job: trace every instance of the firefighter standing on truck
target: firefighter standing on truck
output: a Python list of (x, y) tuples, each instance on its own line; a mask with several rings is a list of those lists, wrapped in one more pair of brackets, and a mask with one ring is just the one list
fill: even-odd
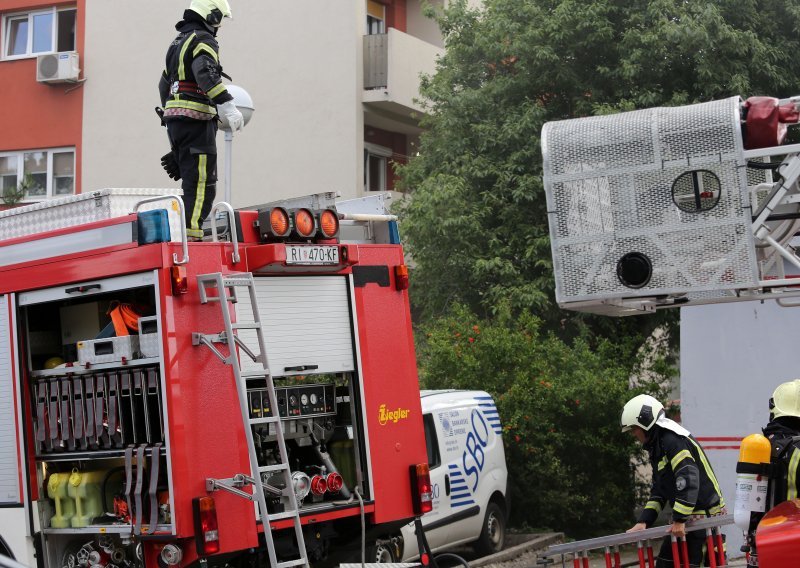
[[(703, 550), (705, 535), (703, 531), (685, 532), (685, 524), (689, 519), (726, 514), (724, 500), (714, 473), (702, 448), (686, 429), (665, 416), (663, 405), (650, 395), (637, 395), (624, 406), (621, 418), (622, 430), (631, 432), (649, 453), (653, 476), (650, 497), (636, 524), (626, 532), (633, 532), (649, 528), (656, 520), (665, 504), (669, 503), (672, 508), (670, 533), (677, 537), (686, 537), (690, 566), (700, 566), (703, 561)], [(664, 539), (655, 567), (666, 568), (673, 566), (671, 541), (669, 536)]]
[(243, 118), (222, 82), (222, 67), (219, 61), (219, 46), (215, 38), (224, 18), (232, 16), (228, 0), (192, 0), (181, 21), (175, 26), (179, 33), (167, 50), (166, 67), (158, 84), (164, 119), (173, 151), (162, 158), (162, 164), (172, 179), (182, 179), (183, 198), (186, 206), (186, 218), (187, 234), (191, 240), (199, 240), (203, 238), (202, 223), (209, 212), (216, 194), (216, 148), (217, 116), (228, 123), (233, 132), (243, 127)]
[(772, 470), (769, 481), (769, 496), (768, 509), (784, 501), (798, 498), (798, 489), (800, 485), (800, 379), (781, 384), (776, 388), (770, 401), (770, 421), (763, 430), (764, 436), (770, 439)]

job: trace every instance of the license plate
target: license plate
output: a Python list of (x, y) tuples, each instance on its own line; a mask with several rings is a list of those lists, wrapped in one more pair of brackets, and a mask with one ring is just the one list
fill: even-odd
[(292, 265), (334, 265), (339, 264), (339, 247), (334, 245), (286, 245), (286, 263)]

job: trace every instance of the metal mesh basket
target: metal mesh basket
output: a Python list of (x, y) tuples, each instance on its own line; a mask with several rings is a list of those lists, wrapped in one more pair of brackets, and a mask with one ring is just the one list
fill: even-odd
[(564, 308), (581, 301), (580, 310), (604, 300), (666, 296), (725, 297), (734, 289), (754, 286), (758, 279), (750, 216), (750, 198), (740, 130), (739, 99), (735, 98), (677, 108), (660, 108), (547, 123), (542, 132), (544, 175), (556, 285), (556, 299)]

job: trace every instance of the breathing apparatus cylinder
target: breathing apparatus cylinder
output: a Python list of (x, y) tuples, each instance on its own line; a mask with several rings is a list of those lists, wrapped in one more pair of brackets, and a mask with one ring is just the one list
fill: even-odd
[(746, 533), (754, 530), (761, 518), (765, 514), (768, 494), (768, 478), (767, 474), (771, 456), (771, 445), (768, 439), (760, 434), (752, 434), (742, 439), (736, 470), (737, 474), (734, 516), (734, 523)]

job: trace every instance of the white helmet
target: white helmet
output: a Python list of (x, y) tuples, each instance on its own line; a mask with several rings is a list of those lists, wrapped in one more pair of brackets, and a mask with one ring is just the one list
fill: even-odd
[(664, 408), (662, 404), (652, 396), (644, 394), (640, 394), (628, 401), (624, 406), (621, 417), (621, 426), (623, 432), (628, 431), (634, 426), (638, 426), (648, 432), (664, 412)]
[(777, 418), (786, 416), (795, 417), (800, 417), (800, 379), (787, 382), (780, 385), (776, 388), (770, 401), (770, 407), (773, 418)]
[(232, 14), (228, 0), (192, 0), (188, 9), (197, 13), (210, 25), (216, 27), (221, 26), (223, 18), (231, 18)]

